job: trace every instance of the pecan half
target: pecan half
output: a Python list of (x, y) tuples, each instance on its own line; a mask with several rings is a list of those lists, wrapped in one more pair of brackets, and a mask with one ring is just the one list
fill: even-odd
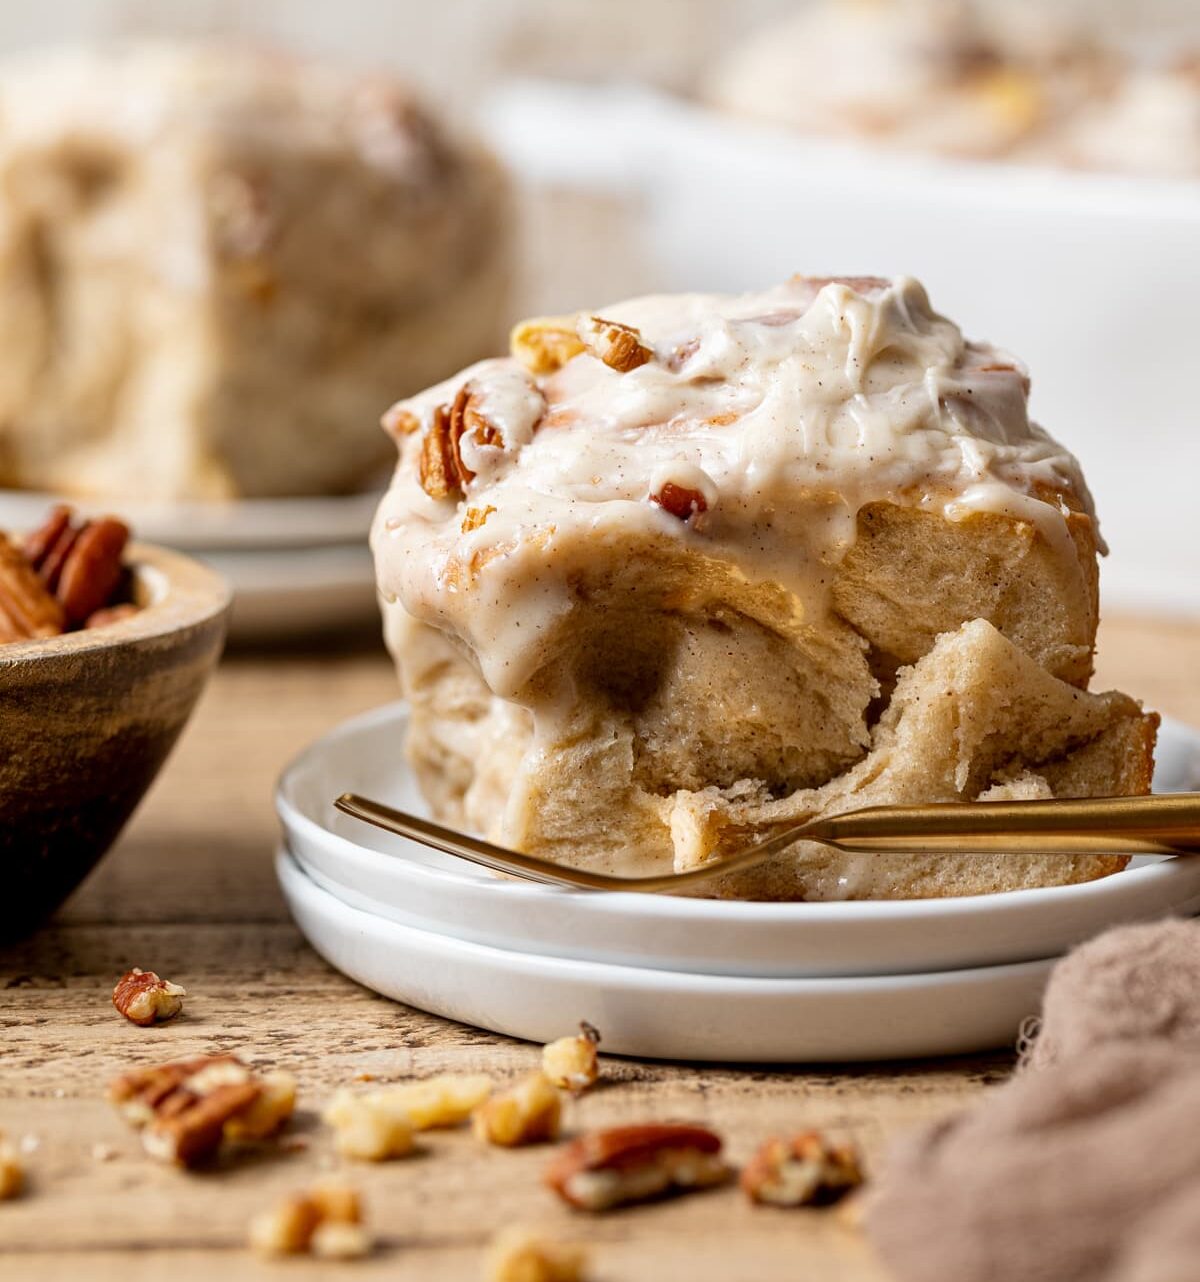
[(586, 349), (577, 331), (578, 317), (574, 316), (532, 318), (518, 323), (510, 333), (510, 351), (513, 358), (536, 376), (545, 376), (553, 373)]
[(84, 524), (67, 555), (57, 582), (56, 593), (69, 625), (81, 625), (88, 617), (109, 603), (123, 575), (123, 553), (129, 537), (128, 526), (113, 518), (103, 518)]
[(63, 631), (64, 619), (62, 608), (42, 583), (19, 547), (5, 536), (0, 534), (0, 642), (15, 641), (54, 636)]
[(26, 536), (23, 546), (25, 557), (35, 569), (39, 569), (63, 534), (72, 524), (72, 510), (69, 506), (60, 504), (53, 507), (42, 525)]
[(709, 506), (702, 491), (667, 481), (658, 492), (650, 494), (651, 501), (679, 519), (685, 521), (689, 520), (692, 516), (704, 513)]
[(754, 1202), (784, 1207), (831, 1204), (862, 1183), (863, 1175), (857, 1150), (853, 1145), (833, 1143), (818, 1131), (806, 1131), (787, 1139), (772, 1137), (760, 1147), (743, 1170), (740, 1183), (743, 1190)]
[(625, 373), (644, 365), (654, 357), (654, 351), (642, 342), (641, 334), (636, 328), (597, 316), (593, 316), (580, 327), (589, 350), (611, 368), (620, 373)]
[(173, 1018), (182, 1008), (182, 1000), (187, 991), (180, 986), (165, 980), (152, 971), (147, 972), (135, 967), (122, 976), (115, 987), (112, 996), (113, 1006), (129, 1021), (140, 1026), (146, 1026)]
[(469, 434), (476, 444), (503, 446), (504, 442), (498, 427), (487, 418), (478, 407), (476, 394), (471, 382), (460, 388), (450, 409), (449, 438), (453, 454), (455, 467), (462, 487), (473, 480), (476, 474), (465, 462), (462, 456), (461, 444), (464, 436)]
[(584, 1135), (563, 1148), (545, 1171), (545, 1183), (565, 1201), (579, 1209), (600, 1212), (620, 1205), (703, 1189), (724, 1182), (732, 1172), (720, 1158), (722, 1141), (714, 1132), (698, 1126), (669, 1124), (647, 1124), (613, 1128)]

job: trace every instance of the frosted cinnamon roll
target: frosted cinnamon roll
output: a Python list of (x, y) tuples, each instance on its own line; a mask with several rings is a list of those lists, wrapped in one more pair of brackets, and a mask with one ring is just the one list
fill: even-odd
[[(691, 868), (776, 825), (869, 803), (1144, 792), (1149, 783), (1156, 720), (1123, 694), (1087, 692), (1096, 626), (1098, 527), (1076, 459), (1026, 417), (1027, 373), (1011, 355), (963, 338), (911, 278), (796, 278), (760, 294), (658, 296), (516, 327), (510, 358), (485, 361), (391, 410), (385, 420), (401, 455), (372, 534), (387, 634), (413, 714), (406, 751), (436, 816), (560, 862), (629, 874)], [(799, 845), (769, 864), (715, 886), (722, 896), (802, 898), (942, 895), (1086, 879), (1122, 867), (1121, 859), (850, 858)]]
[(1021, 12), (1008, 5), (994, 12), (965, 0), (820, 0), (802, 5), (794, 15), (751, 36), (716, 68), (704, 95), (717, 106), (819, 135), (964, 156), (990, 157), (1008, 154), (1055, 123), (1112, 77), (1112, 59), (1075, 31), (1060, 26), (1042, 9)]
[(491, 156), (446, 132), (401, 84), (271, 52), (214, 46), (133, 44), (29, 56), (0, 67), (0, 348), (0, 486), (165, 499), (335, 493), (357, 489), (386, 467), (390, 450), (371, 422), (399, 385), (412, 391), (495, 348), (501, 336), (510, 261), (507, 185)]

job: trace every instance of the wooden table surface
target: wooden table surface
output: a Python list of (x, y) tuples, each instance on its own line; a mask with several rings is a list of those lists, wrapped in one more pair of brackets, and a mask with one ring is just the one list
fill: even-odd
[[(595, 1279), (627, 1280), (884, 1282), (886, 1274), (855, 1230), (835, 1214), (755, 1210), (732, 1188), (601, 1218), (570, 1215), (538, 1183), (545, 1150), (486, 1150), (467, 1133), (438, 1133), (423, 1158), (352, 1168), (380, 1242), (372, 1258), (351, 1264), (258, 1261), (243, 1246), (249, 1215), (337, 1164), (316, 1113), (331, 1090), (366, 1072), (384, 1080), (447, 1071), (485, 1071), (502, 1079), (536, 1065), (537, 1048), (428, 1016), (382, 999), (340, 977), (314, 955), (290, 924), (270, 863), (277, 832), (270, 801), (273, 778), (288, 756), (338, 721), (395, 697), (394, 675), (379, 649), (369, 643), (314, 652), (228, 656), (164, 773), (115, 850), (51, 925), (0, 955), (0, 1126), (27, 1149), (28, 1192), (0, 1208), (0, 1276), (26, 1282), (48, 1279), (212, 1281), (285, 1276), (387, 1277), (426, 1281), (481, 1278), (481, 1250), (495, 1229), (514, 1221), (556, 1229), (590, 1245)], [(876, 1164), (892, 1135), (965, 1103), (1008, 1074), (1009, 1056), (809, 1070), (713, 1068), (606, 1059), (604, 1087), (568, 1107), (568, 1128), (670, 1117), (699, 1119), (723, 1132), (735, 1161), (771, 1130), (813, 1124), (853, 1134)], [(152, 1163), (102, 1099), (109, 1077), (129, 1065), (219, 1049), (238, 1050), (258, 1065), (290, 1068), (300, 1079), (302, 1104), (294, 1127), (310, 1146), (190, 1176)], [(1200, 726), (1200, 624), (1111, 619), (1102, 628), (1098, 683), (1137, 692), (1149, 705)], [(185, 1015), (166, 1027), (140, 1030), (117, 1017), (109, 1001), (113, 982), (131, 964), (155, 969), (189, 989)]]

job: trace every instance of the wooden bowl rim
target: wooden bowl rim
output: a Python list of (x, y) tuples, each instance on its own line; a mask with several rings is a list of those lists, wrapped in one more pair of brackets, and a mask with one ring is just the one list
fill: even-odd
[(212, 568), (184, 554), (155, 545), (135, 542), (126, 549), (125, 560), (133, 572), (137, 588), (150, 598), (134, 615), (101, 627), (70, 632), (51, 637), (0, 645), (0, 667), (106, 650), (187, 631), (227, 614), (233, 595), (229, 584)]

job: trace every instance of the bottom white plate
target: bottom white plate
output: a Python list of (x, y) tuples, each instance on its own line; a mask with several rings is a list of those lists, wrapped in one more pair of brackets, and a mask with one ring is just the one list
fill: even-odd
[(499, 949), (406, 926), (346, 904), (311, 880), (285, 849), (276, 858), (280, 884), (296, 922), (315, 949), (336, 968), (375, 991), (426, 1011), (514, 1037), (543, 1042), (562, 1035), (584, 1018), (602, 1030), (606, 1051), (652, 1058), (736, 1062), (840, 1062), (972, 1053), (1012, 1044), (1023, 1017), (1036, 1012), (1053, 959), (925, 974), (803, 979), (724, 977), (574, 960)]

